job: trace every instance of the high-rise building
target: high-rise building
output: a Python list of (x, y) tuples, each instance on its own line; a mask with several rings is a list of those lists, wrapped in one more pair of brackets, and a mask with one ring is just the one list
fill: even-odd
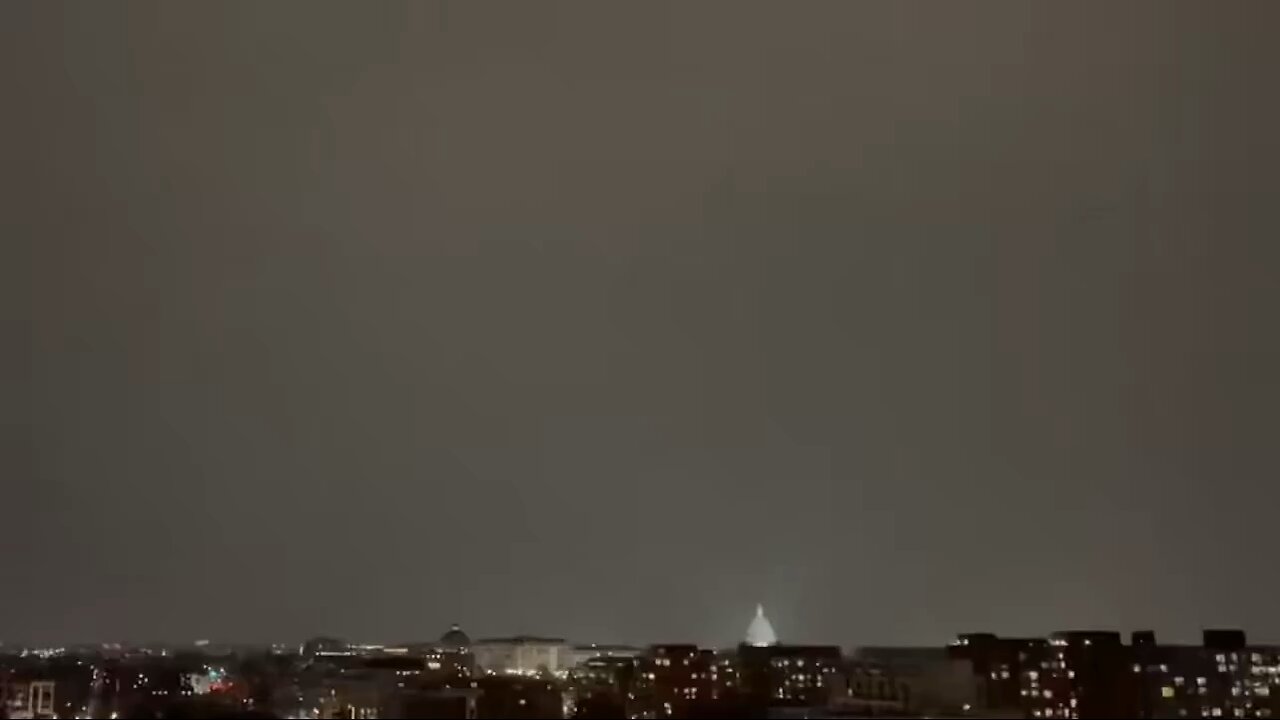
[(1032, 718), (1101, 718), (1134, 717), (1138, 714), (1140, 703), (1129, 669), (1132, 664), (1131, 648), (1124, 645), (1120, 633), (1096, 631), (1055, 632), (1050, 639), (1047, 657), (1042, 658), (1039, 667), (1024, 667), (1022, 681)]
[[(1054, 633), (1048, 640), (999, 638), (989, 634), (960, 635), (948, 650), (952, 657), (972, 661), (975, 674), (984, 685), (979, 694), (983, 716), (1014, 710), (1029, 718), (1139, 717), (1144, 718), (1280, 718), (1280, 647), (1248, 645), (1244, 633), (1237, 630), (1206, 630), (1200, 646), (1158, 644), (1152, 631), (1133, 632), (1129, 646), (1124, 644), (1119, 633), (1088, 631)], [(1010, 682), (1017, 682), (1017, 696), (1010, 696)]]
[(690, 707), (701, 699), (699, 695), (701, 674), (710, 672), (710, 667), (704, 667), (706, 658), (695, 644), (652, 645), (639, 659), (637, 679), (634, 692), (641, 706), (655, 717), (688, 717)]
[(1141, 716), (1153, 718), (1205, 717), (1264, 718), (1280, 717), (1280, 646), (1249, 646), (1242, 631), (1205, 630), (1200, 646), (1156, 644), (1154, 634), (1135, 635), (1133, 644), (1134, 656), (1131, 670), (1139, 698)]
[(968, 661), (979, 681), (977, 706), (987, 712), (1016, 710), (1030, 717), (1031, 704), (1022, 682), (1027, 670), (1039, 670), (1047, 659), (1050, 644), (1046, 638), (1002, 638), (990, 633), (961, 634), (948, 647), (949, 657)]

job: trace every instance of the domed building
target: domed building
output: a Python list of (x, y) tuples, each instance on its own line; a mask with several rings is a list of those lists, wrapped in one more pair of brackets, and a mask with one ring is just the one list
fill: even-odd
[(467, 634), (455, 623), (450, 626), (449, 630), (444, 633), (439, 640), (438, 647), (442, 650), (448, 652), (468, 652), (471, 646), (471, 640)]
[(309, 658), (320, 656), (347, 655), (351, 654), (351, 645), (346, 641), (335, 638), (322, 636), (309, 639), (303, 643), (299, 650), (300, 654)]
[(753, 647), (768, 647), (778, 645), (778, 640), (772, 625), (765, 615), (763, 605), (757, 605), (756, 613), (747, 629), (744, 644)]
[(442, 635), (425, 658), (426, 664), (426, 673), (425, 678), (442, 684), (447, 687), (465, 687), (470, 681), (474, 668), (474, 658), (471, 638), (456, 624), (452, 624), (448, 630)]

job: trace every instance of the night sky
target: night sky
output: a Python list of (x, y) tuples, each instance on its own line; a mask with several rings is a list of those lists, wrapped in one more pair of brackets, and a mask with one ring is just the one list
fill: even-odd
[(1280, 641), (1280, 437), (1280, 43), (1280, 2), (1220, 3), (516, 3), (0, 3), (3, 305), (16, 322), (3, 355), (0, 638), (11, 641), (133, 639), (295, 640), (318, 632), (381, 642), (434, 638), (456, 620), (475, 637), (524, 632), (588, 641), (735, 643), (762, 601), (784, 641), (941, 644), (959, 631), (1041, 634), (1064, 628), (1154, 628), (1166, 639), (1194, 639), (1202, 626), (1244, 626), (1257, 641)]

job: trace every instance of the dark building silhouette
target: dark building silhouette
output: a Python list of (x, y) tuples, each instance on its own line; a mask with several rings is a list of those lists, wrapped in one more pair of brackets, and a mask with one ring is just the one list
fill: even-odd
[(738, 665), (744, 693), (755, 707), (810, 707), (827, 705), (831, 694), (831, 676), (843, 672), (843, 654), (838, 646), (815, 646), (787, 645), (755, 646), (743, 644), (738, 647)]
[(846, 675), (837, 679), (844, 684), (834, 689), (833, 704), (864, 714), (901, 714), (932, 717), (948, 717), (982, 712), (979, 690), (985, 685), (975, 673), (969, 660), (952, 656), (945, 648), (929, 647), (863, 647), (856, 650), (848, 663)]
[[(1153, 631), (1135, 631), (1126, 646), (1117, 632), (1057, 632), (1045, 641), (1009, 640), (986, 634), (960, 635), (948, 650), (954, 656), (971, 660), (976, 676), (985, 683), (982, 710), (990, 713), (1015, 711), (1030, 718), (1267, 718), (1280, 717), (1280, 648), (1273, 646), (1249, 646), (1242, 630), (1205, 630), (1200, 645), (1160, 645)], [(1018, 697), (1010, 697), (1010, 682), (1017, 680)]]
[(690, 708), (698, 698), (700, 672), (709, 672), (709, 668), (700, 667), (705, 659), (697, 646), (692, 644), (651, 645), (638, 659), (638, 673), (634, 693), (639, 707), (656, 718), (688, 717)]
[(564, 710), (563, 692), (558, 682), (548, 679), (514, 676), (493, 675), (477, 679), (477, 687), (480, 691), (477, 700), (477, 718), (511, 719), (530, 718), (562, 718)]
[(1023, 680), (1027, 670), (1039, 670), (1047, 658), (1049, 642), (1044, 638), (1002, 638), (990, 633), (961, 634), (947, 649), (951, 657), (969, 661), (979, 681), (979, 707), (989, 709), (1018, 709), (1030, 716), (1030, 703), (1023, 687)]
[(581, 663), (571, 672), (570, 681), (572, 685), (575, 708), (575, 717), (588, 718), (608, 718), (629, 717), (634, 714), (629, 710), (635, 706), (634, 689), (637, 677), (639, 660), (633, 657), (596, 656)]

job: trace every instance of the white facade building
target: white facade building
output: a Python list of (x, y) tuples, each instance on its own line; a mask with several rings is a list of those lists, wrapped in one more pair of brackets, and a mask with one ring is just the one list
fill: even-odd
[(491, 672), (497, 674), (514, 674), (533, 675), (541, 672), (554, 673), (570, 670), (575, 658), (570, 645), (560, 638), (543, 638), (527, 636), (520, 636), (511, 638), (494, 638), (475, 641), (472, 648), (477, 668), (483, 672)]
[(757, 647), (766, 647), (778, 644), (778, 640), (772, 625), (765, 615), (763, 605), (757, 605), (756, 615), (749, 624), (744, 641), (746, 645)]

